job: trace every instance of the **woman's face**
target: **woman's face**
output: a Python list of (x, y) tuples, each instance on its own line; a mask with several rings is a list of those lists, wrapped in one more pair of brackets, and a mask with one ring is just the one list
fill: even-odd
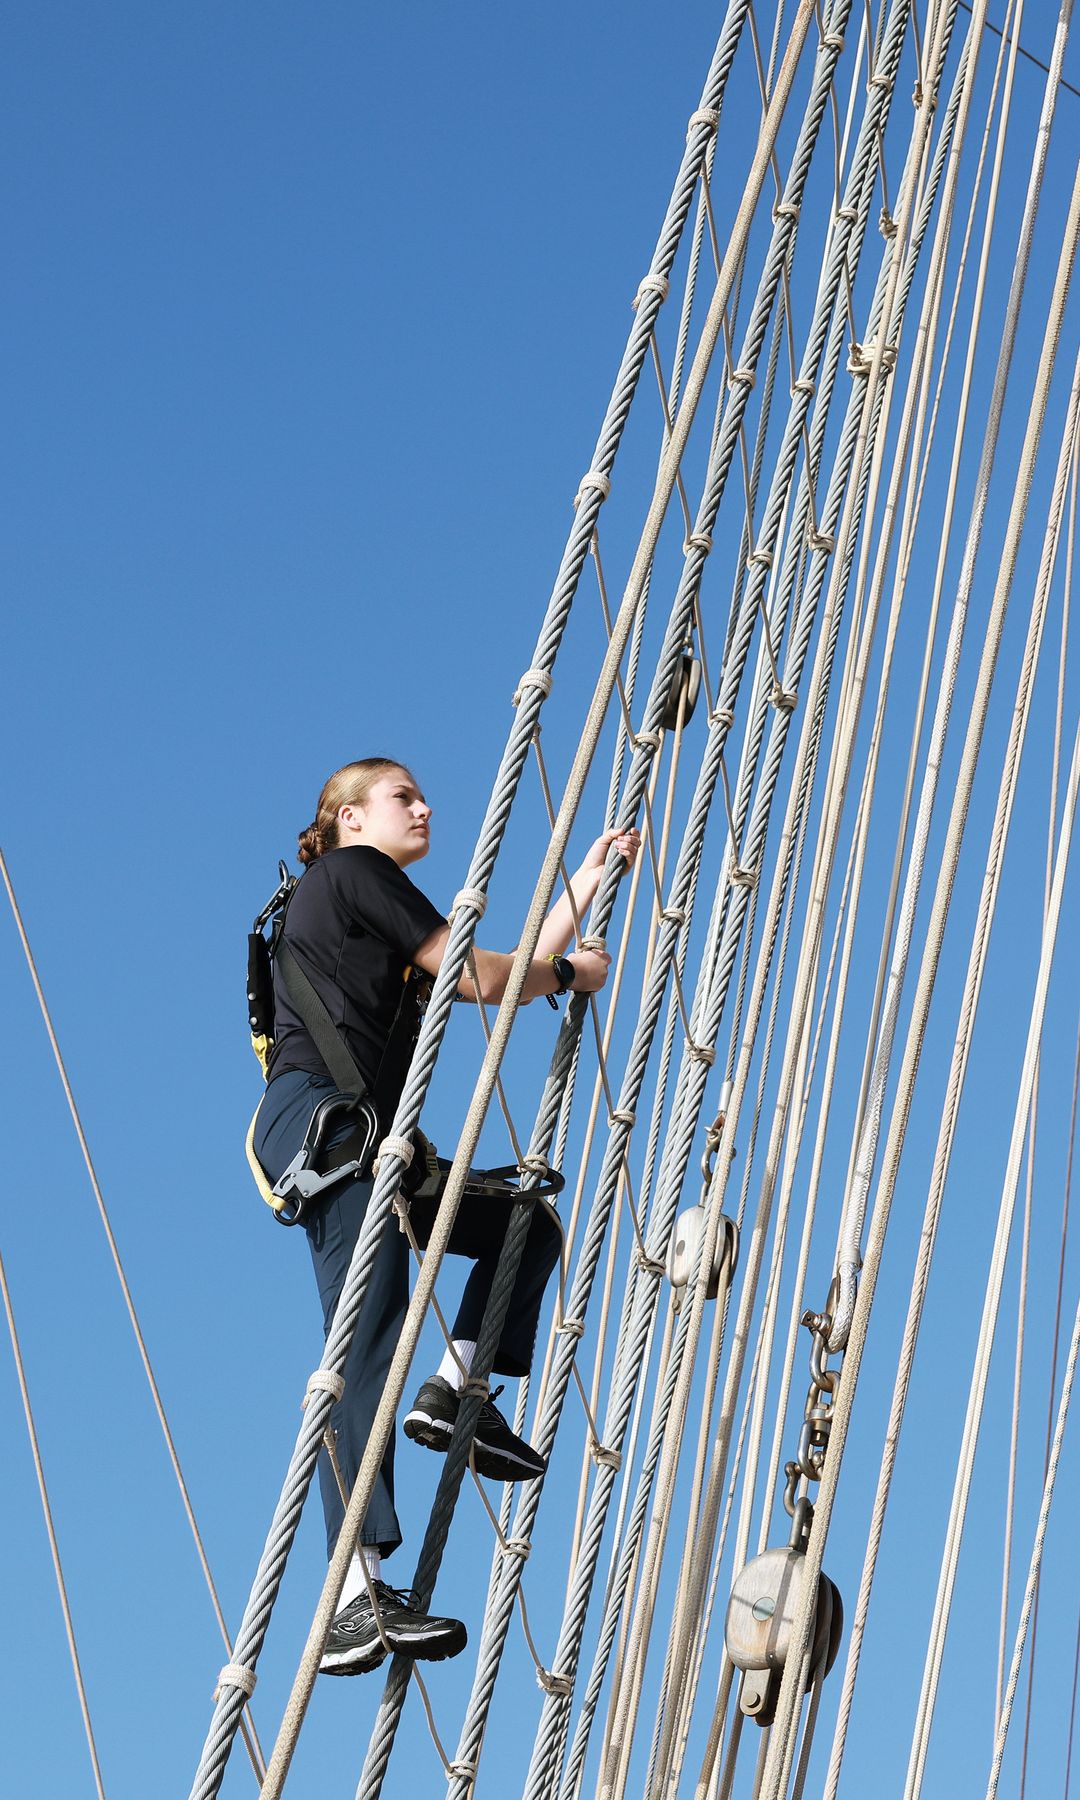
[(342, 845), (363, 843), (381, 850), (403, 868), (427, 855), (430, 840), (429, 825), (431, 810), (413, 779), (405, 769), (399, 769), (379, 776), (362, 805), (343, 807), (339, 813), (339, 840)]

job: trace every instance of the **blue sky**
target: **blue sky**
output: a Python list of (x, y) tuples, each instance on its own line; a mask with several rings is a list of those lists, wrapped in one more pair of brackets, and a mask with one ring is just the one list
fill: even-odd
[[(460, 886), (631, 315), (722, 14), (713, 6), (515, 9), (421, 5), (373, 15), (347, 5), (111, 6), (97, 11), (46, 2), (9, 10), (2, 70), (7, 424), (0, 453), (6, 595), (3, 840), (227, 1612), (239, 1618), (319, 1345), (305, 1248), (263, 1216), (243, 1163), (242, 1134), (259, 1089), (243, 1020), (243, 938), (330, 769), (357, 754), (409, 759), (435, 806), (435, 842), (421, 884), (443, 906)], [(186, 1793), (202, 1740), (220, 1651), (11, 923), (1, 937), (10, 1048), (5, 1085), (9, 1204), (0, 1242), (14, 1296), (109, 1796)], [(883, 1748), (900, 1784), (928, 1606), (909, 1602), (911, 1560), (933, 1582), (951, 1467), (1033, 976), (1032, 883), (1041, 884), (1056, 639), (1049, 648), (991, 972), (992, 990), (958, 1145), (958, 1202), (942, 1232), (945, 1269), (917, 1383), (921, 1422), (897, 1489), (884, 1608), (892, 1646), (869, 1657), (849, 1758), (854, 1792)], [(5, 1502), (4, 1730), (9, 1791), (31, 1797), (92, 1792), (10, 1358), (0, 1377), (9, 1446)], [(853, 1605), (864, 1518), (966, 950), (967, 913), (946, 948), (938, 1038), (928, 1052), (866, 1383), (877, 1387), (827, 1566)], [(973, 1652), (950, 1661), (928, 1793), (982, 1792), (992, 1698), (983, 1651), (995, 1633), (1009, 1350), (995, 1360), (997, 1414), (962, 1591)], [(1062, 946), (1048, 1032), (1024, 1449), (1026, 1550), (1041, 1450), (1078, 973), (1074, 931)], [(1045, 1607), (1030, 1792), (1055, 1793), (1076, 1618), (1062, 1523), (1077, 1473), (1074, 1439), (1058, 1502), (1056, 1580)], [(323, 1683), (294, 1770), (296, 1793), (352, 1794), (380, 1686)], [(321, 1523), (310, 1509), (260, 1669), (257, 1715), (268, 1748), (320, 1582)], [(1006, 441), (1015, 454), (1068, 187), (1078, 101), (1063, 96)], [(547, 838), (535, 779), (528, 780), (494, 887), (482, 942), (511, 944)], [(565, 774), (600, 644), (594, 594), (584, 585), (543, 744), (556, 783)], [(490, 1794), (515, 1791), (539, 1696), (526, 1658), (516, 1652), (500, 1688), (485, 1764)], [(478, 1632), (490, 1548), (474, 1495), (466, 1494), (439, 1599)], [(1042, 75), (1023, 63), (988, 337), (997, 333)], [(480, 1041), (474, 1019), (457, 1019), (425, 1122), (451, 1145)], [(531, 1008), (508, 1081), (526, 1130), (553, 1036), (552, 1015)], [(407, 1445), (400, 1462), (408, 1542), (389, 1572), (406, 1583), (438, 1470)], [(441, 1774), (413, 1703), (385, 1793), (438, 1792)], [(655, 395), (620, 459), (620, 487), (642, 502), (656, 453)], [(468, 1674), (463, 1662), (432, 1674), (436, 1710), (452, 1751)], [(554, 1647), (556, 1578), (542, 1561), (526, 1588), (548, 1652)], [(729, 109), (734, 144), (755, 128), (752, 69), (744, 57)], [(562, 1463), (540, 1526), (550, 1532), (576, 1497), (577, 1448)], [(1011, 625), (990, 739), (1001, 746), (1023, 622)], [(611, 528), (610, 588), (617, 598), (633, 546), (627, 512)], [(979, 597), (987, 598), (1006, 491), (992, 512)], [(1024, 40), (1046, 55), (1052, 9), (1030, 9)], [(992, 758), (972, 819), (984, 836), (997, 780)], [(576, 837), (583, 850), (604, 809), (604, 772)], [(922, 649), (918, 610), (901, 649), (909, 676)], [(222, 1792), (255, 1791), (239, 1750)], [(1025, 541), (1026, 602), (1042, 524), (1038, 513)], [(969, 482), (990, 380), (981, 362)], [(1067, 366), (1051, 400), (1048, 444), (1063, 418)], [(877, 860), (891, 856), (887, 794)], [(1074, 295), (1061, 363), (1077, 343)], [(960, 905), (976, 893), (981, 841)], [(1077, 713), (1072, 664), (1065, 735)], [(848, 1090), (862, 1052), (853, 1027)]]

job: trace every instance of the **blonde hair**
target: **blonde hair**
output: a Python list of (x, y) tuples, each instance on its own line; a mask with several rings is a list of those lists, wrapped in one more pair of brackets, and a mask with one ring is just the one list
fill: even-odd
[(338, 845), (339, 831), (338, 813), (344, 805), (364, 805), (376, 781), (386, 774), (398, 770), (409, 773), (404, 765), (392, 759), (376, 757), (352, 762), (342, 767), (329, 777), (320, 793), (315, 819), (298, 837), (299, 861), (309, 864)]

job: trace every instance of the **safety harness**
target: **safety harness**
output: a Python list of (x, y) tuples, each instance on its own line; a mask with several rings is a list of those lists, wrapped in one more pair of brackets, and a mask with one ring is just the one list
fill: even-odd
[[(290, 1000), (339, 1091), (327, 1097), (315, 1108), (301, 1149), (272, 1187), (254, 1151), (254, 1135), (258, 1106), (248, 1128), (244, 1149), (257, 1187), (279, 1222), (290, 1226), (304, 1221), (327, 1189), (347, 1179), (360, 1179), (369, 1174), (380, 1123), (370, 1091), (344, 1036), (283, 935), (286, 912), (301, 878), (290, 875), (285, 862), (279, 862), (279, 886), (254, 923), (248, 942), (248, 1007), (253, 1049), (266, 1076), (275, 1031), (274, 968), (279, 969)], [(451, 1166), (417, 1127), (413, 1128), (414, 1158), (403, 1179), (407, 1194), (438, 1204)], [(507, 1200), (521, 1199), (521, 1167), (513, 1164), (491, 1169), (469, 1169), (463, 1194)], [(410, 965), (404, 972), (402, 992), (379, 1067), (413, 1027), (413, 1009), (407, 1003), (410, 993), (422, 988), (421, 1006), (430, 990), (430, 979)], [(542, 1181), (527, 1191), (530, 1198), (548, 1200), (563, 1189), (564, 1177), (550, 1168)], [(342, 1141), (326, 1150), (327, 1140), (347, 1117), (354, 1120), (353, 1128)]]

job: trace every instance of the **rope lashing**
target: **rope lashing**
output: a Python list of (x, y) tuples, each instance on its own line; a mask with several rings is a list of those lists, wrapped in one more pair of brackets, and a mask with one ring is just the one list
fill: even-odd
[(704, 107), (697, 109), (690, 115), (687, 126), (687, 142), (696, 127), (702, 125), (707, 126), (712, 133), (717, 130), (719, 119), (719, 109)]
[(844, 35), (839, 32), (825, 32), (820, 39), (820, 47), (830, 49), (838, 55), (842, 52), (844, 45)]
[(377, 1178), (384, 1155), (393, 1155), (400, 1159), (406, 1169), (411, 1165), (414, 1155), (414, 1147), (411, 1141), (405, 1137), (389, 1134), (380, 1141), (376, 1159), (373, 1164), (373, 1173)]
[(898, 228), (896, 220), (887, 209), (883, 207), (880, 215), (879, 228), (884, 238), (890, 240), (896, 236)]
[(813, 399), (816, 389), (816, 384), (812, 377), (800, 377), (792, 384), (791, 391), (792, 395), (801, 394)]
[(531, 1543), (527, 1539), (520, 1537), (500, 1537), (498, 1541), (500, 1552), (504, 1555), (517, 1557), (523, 1562), (528, 1560), (531, 1553)]
[(670, 905), (662, 909), (660, 916), (665, 922), (672, 923), (682, 928), (686, 921), (686, 912), (684, 908)]
[(729, 879), (732, 885), (742, 888), (751, 889), (756, 885), (757, 877), (757, 870), (748, 868), (735, 863), (732, 868)]
[(634, 1255), (637, 1266), (645, 1273), (658, 1276), (663, 1275), (666, 1269), (666, 1261), (652, 1257), (639, 1245), (635, 1247)]
[(566, 1318), (560, 1322), (556, 1328), (559, 1333), (579, 1340), (584, 1336), (585, 1324), (583, 1320), (575, 1318)]
[(830, 555), (835, 548), (835, 534), (822, 531), (812, 525), (808, 525), (806, 539), (808, 545), (812, 550), (821, 552)]
[(756, 379), (756, 374), (754, 370), (746, 367), (737, 367), (730, 372), (728, 379), (728, 386), (730, 390), (737, 385), (743, 386), (749, 391), (753, 389)]
[(655, 292), (662, 302), (668, 297), (669, 289), (669, 281), (664, 275), (650, 272), (641, 281), (632, 304), (636, 310), (644, 294)]
[(756, 566), (771, 569), (773, 562), (773, 554), (770, 550), (758, 547), (754, 549), (748, 557), (748, 569)]
[(629, 1129), (633, 1128), (636, 1122), (636, 1112), (630, 1108), (615, 1108), (609, 1114), (609, 1125), (613, 1127), (618, 1124), (624, 1125)]
[(551, 1164), (546, 1156), (534, 1153), (524, 1155), (519, 1166), (524, 1172), (536, 1174), (542, 1179), (551, 1174)]
[(717, 1057), (715, 1047), (688, 1040), (686, 1047), (686, 1053), (693, 1062), (712, 1067)]
[(660, 749), (662, 741), (662, 734), (658, 731), (645, 731), (633, 734), (633, 741), (635, 748), (649, 751), (653, 755)]
[(783, 200), (776, 203), (771, 211), (774, 222), (782, 218), (787, 218), (797, 223), (802, 209), (798, 202)]
[(326, 1392), (332, 1395), (335, 1401), (341, 1401), (345, 1390), (345, 1381), (343, 1377), (330, 1370), (319, 1368), (312, 1373), (308, 1380), (302, 1404), (305, 1408), (317, 1392)]
[(579, 948), (583, 951), (588, 951), (604, 953), (606, 949), (606, 941), (604, 935), (595, 933), (584, 936), (581, 940)]
[(470, 1781), (474, 1781), (478, 1772), (478, 1765), (474, 1762), (464, 1760), (452, 1762), (447, 1765), (447, 1773), (452, 1776), (461, 1778)]
[(257, 1682), (256, 1670), (229, 1661), (220, 1671), (217, 1684), (212, 1698), (216, 1699), (222, 1687), (229, 1686), (239, 1689), (249, 1698), (252, 1696)]
[(704, 555), (708, 555), (713, 547), (713, 539), (710, 532), (703, 530), (691, 532), (683, 545), (684, 555), (688, 553), (690, 549), (697, 549)]
[(448, 918), (452, 921), (459, 910), (467, 907), (473, 909), (479, 918), (486, 912), (487, 898), (485, 891), (475, 887), (464, 887), (455, 895)]
[(600, 495), (602, 501), (606, 500), (610, 493), (611, 487), (610, 479), (601, 471), (594, 469), (589, 469), (580, 479), (573, 503), (575, 509), (579, 506), (586, 490), (595, 489)]
[(835, 217), (839, 221), (843, 221), (853, 225), (857, 223), (858, 219), (858, 211), (854, 205), (842, 205), (837, 209)]
[(486, 1377), (477, 1377), (469, 1376), (463, 1385), (461, 1391), (463, 1395), (479, 1396), (483, 1401), (487, 1399), (490, 1393), (490, 1385)]
[(773, 708), (789, 712), (793, 711), (797, 703), (797, 694), (792, 691), (785, 690), (778, 684), (774, 684), (769, 695), (769, 703)]
[(597, 1441), (593, 1441), (590, 1445), (590, 1453), (597, 1466), (611, 1469), (615, 1472), (620, 1472), (622, 1465), (622, 1457), (620, 1452)]
[(728, 707), (716, 707), (709, 716), (710, 727), (723, 726), (729, 731), (734, 727), (735, 721), (734, 709)]
[(571, 1676), (554, 1671), (538, 1668), (536, 1672), (537, 1683), (544, 1691), (554, 1696), (565, 1698), (569, 1697), (573, 1690), (573, 1681)]
[(531, 687), (539, 689), (545, 699), (550, 696), (553, 684), (552, 672), (540, 667), (529, 667), (520, 678), (512, 698), (512, 705), (519, 706), (524, 689)]

